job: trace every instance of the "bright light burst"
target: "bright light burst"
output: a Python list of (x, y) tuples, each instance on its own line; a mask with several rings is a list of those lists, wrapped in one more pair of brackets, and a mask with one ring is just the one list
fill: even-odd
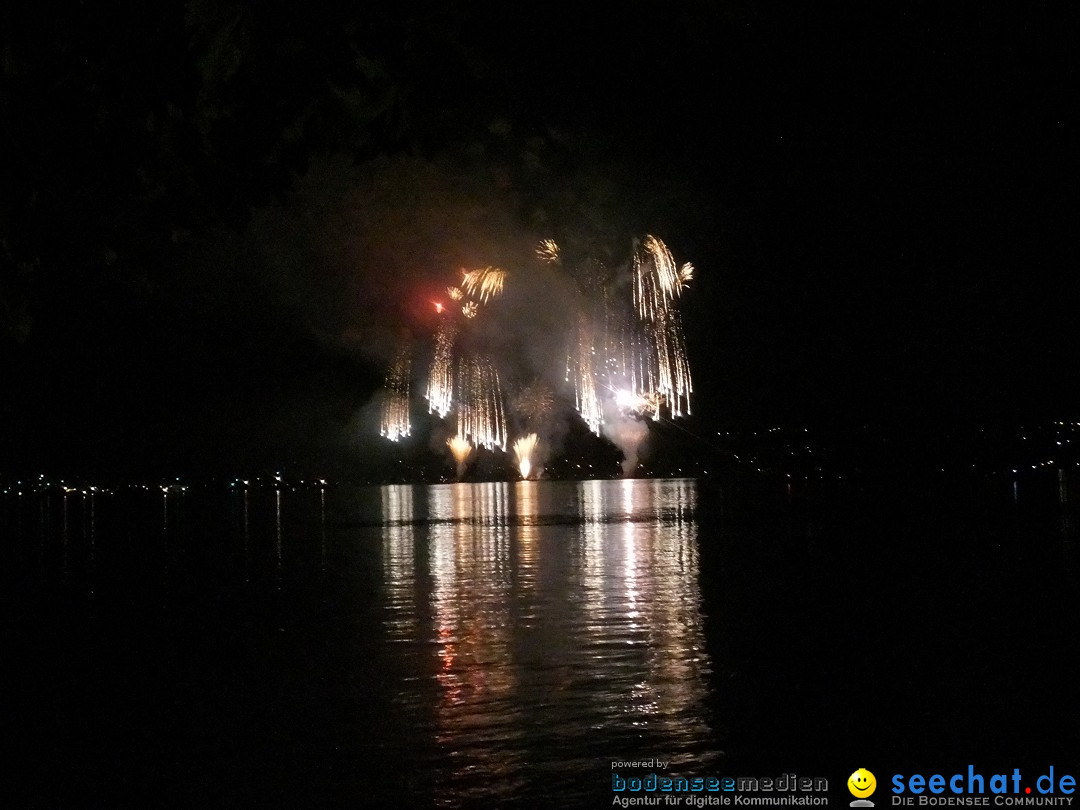
[(446, 443), (452, 454), (456, 463), (456, 472), (459, 479), (463, 477), (468, 459), (471, 454), (473, 449), (467, 438), (459, 434), (448, 439)]
[(390, 368), (385, 381), (381, 413), (380, 434), (393, 442), (409, 435), (411, 430), (409, 397), (410, 387), (411, 355), (408, 347), (402, 347)]
[(522, 479), (528, 479), (532, 469), (532, 457), (538, 445), (539, 440), (537, 434), (532, 433), (518, 439), (514, 442), (513, 449), (518, 462), (518, 468)]
[(623, 412), (651, 416), (655, 418), (658, 414), (660, 405), (658, 397), (654, 394), (649, 396), (631, 389), (619, 389), (615, 391), (613, 399), (618, 409)]

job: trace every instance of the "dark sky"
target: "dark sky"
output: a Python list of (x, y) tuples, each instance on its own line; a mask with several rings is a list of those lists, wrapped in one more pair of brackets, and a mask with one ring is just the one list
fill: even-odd
[[(1066, 3), (1030, 3), (1007, 10), (950, 11), (935, 4), (869, 4), (842, 12), (751, 3), (658, 4), (560, 12), (527, 4), (380, 11), (378, 4), (194, 3), (46, 3), (1, 27), (0, 153), (3, 157), (0, 471), (224, 470), (249, 465), (298, 464), (380, 451), (368, 436), (371, 397), (398, 340), (431, 335), (426, 300), (463, 263), (519, 265), (541, 235), (555, 235), (618, 259), (638, 234), (655, 233), (698, 270), (683, 311), (696, 387), (694, 430), (755, 421), (938, 424), (959, 420), (1074, 418), (1077, 410), (1077, 90), (1076, 13)], [(552, 339), (544, 314), (559, 302), (539, 278), (519, 285), (519, 323), (535, 321), (537, 341)], [(527, 332), (510, 330), (526, 351), (542, 346)]]

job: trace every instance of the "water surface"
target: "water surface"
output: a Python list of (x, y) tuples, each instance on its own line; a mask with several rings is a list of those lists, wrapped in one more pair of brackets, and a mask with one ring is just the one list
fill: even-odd
[(1070, 652), (1078, 633), (1075, 518), (1064, 480), (1041, 501), (1002, 487), (981, 492), (882, 490), (827, 498), (676, 480), (536, 482), (250, 491), (211, 489), (9, 494), (0, 500), (0, 608), (3, 612), (4, 739), (10, 755), (0, 789), (17, 806), (379, 806), (529, 806), (554, 797), (564, 806), (609, 806), (612, 761), (660, 757), (678, 774), (825, 775), (839, 785), (858, 766), (892, 770), (962, 766), (1066, 768), (1077, 758), (1077, 687)]

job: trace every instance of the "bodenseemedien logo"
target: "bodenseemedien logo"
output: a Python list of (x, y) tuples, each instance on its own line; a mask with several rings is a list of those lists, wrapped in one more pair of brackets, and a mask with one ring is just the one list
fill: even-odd
[[(803, 777), (789, 772), (776, 777), (684, 776), (675, 774), (650, 772), (644, 775), (631, 775), (626, 772), (627, 767), (652, 767), (652, 760), (647, 763), (613, 761), (611, 779), (613, 795), (612, 805), (623, 807), (660, 805), (686, 807), (726, 806), (753, 807), (804, 807), (828, 805), (828, 779), (821, 777)], [(656, 761), (663, 768), (667, 763)], [(615, 768), (623, 769), (621, 775)]]
[(875, 790), (877, 785), (875, 775), (864, 768), (859, 768), (851, 774), (847, 782), (848, 790), (856, 799), (850, 803), (850, 807), (874, 807), (874, 803), (868, 800)]

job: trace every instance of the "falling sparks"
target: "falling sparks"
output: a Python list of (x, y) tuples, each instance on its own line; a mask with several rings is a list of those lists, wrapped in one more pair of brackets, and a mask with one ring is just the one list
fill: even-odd
[(454, 380), (452, 358), (456, 329), (453, 323), (445, 319), (441, 324), (437, 334), (434, 358), (429, 372), (427, 392), (428, 408), (429, 413), (437, 413), (441, 419), (449, 413), (453, 405)]
[(586, 264), (577, 275), (583, 306), (568, 355), (567, 380), (574, 385), (576, 409), (593, 432), (599, 435), (604, 423), (603, 399), (609, 395), (619, 413), (658, 419), (664, 406), (673, 418), (689, 413), (692, 383), (677, 299), (693, 277), (694, 267), (688, 262), (677, 268), (669, 248), (659, 239), (649, 234), (638, 245), (631, 260), (631, 299), (629, 308), (603, 266), (596, 263)]
[(452, 300), (462, 302), (461, 315), (464, 320), (458, 321), (453, 311), (448, 311), (441, 320), (435, 340), (435, 350), (428, 376), (427, 398), (429, 412), (445, 418), (454, 412), (457, 425), (456, 436), (447, 443), (457, 460), (460, 479), (469, 453), (478, 448), (506, 450), (506, 417), (500, 378), (490, 358), (475, 351), (462, 352), (458, 347), (459, 337), (467, 344), (471, 333), (466, 325), (477, 317), (481, 303), (501, 293), (506, 272), (492, 268), (463, 273), (464, 278), (461, 287), (447, 287), (447, 293)]
[(477, 446), (493, 450), (497, 448), (506, 450), (505, 412), (498, 373), (488, 359), (476, 356), (462, 357), (459, 364), (457, 410), (458, 435), (470, 437)]
[(503, 289), (506, 274), (504, 270), (492, 267), (468, 271), (462, 270), (463, 278), (461, 286), (468, 295), (478, 299), (480, 303), (485, 303), (489, 300), (500, 295)]
[(650, 235), (643, 240), (641, 247), (635, 254), (633, 264), (635, 309), (647, 333), (651, 348), (650, 371), (655, 371), (655, 394), (667, 404), (673, 417), (690, 413), (689, 397), (693, 390), (680, 316), (673, 301), (693, 276), (694, 267), (687, 263), (677, 270), (670, 251), (662, 241)]
[(411, 430), (409, 406), (411, 358), (408, 346), (400, 350), (387, 375), (384, 385), (380, 431), (381, 435), (393, 441), (397, 441), (409, 435)]
[(532, 433), (516, 440), (513, 445), (513, 449), (518, 462), (518, 469), (522, 479), (528, 479), (532, 469), (532, 457), (537, 448), (539, 441), (537, 434)]
[[(665, 311), (684, 286), (681, 273), (676, 267), (671, 254), (667, 247), (661, 240), (649, 235), (643, 241), (639, 250), (635, 252), (633, 265), (634, 281), (634, 297), (635, 305), (642, 320), (654, 320), (658, 312)], [(691, 265), (688, 271), (692, 277), (693, 269)]]
[(603, 420), (603, 410), (596, 383), (596, 375), (594, 367), (594, 358), (595, 352), (590, 325), (586, 317), (580, 316), (578, 322), (576, 340), (572, 345), (568, 358), (567, 379), (573, 386), (575, 393), (575, 407), (592, 432), (599, 435)]

